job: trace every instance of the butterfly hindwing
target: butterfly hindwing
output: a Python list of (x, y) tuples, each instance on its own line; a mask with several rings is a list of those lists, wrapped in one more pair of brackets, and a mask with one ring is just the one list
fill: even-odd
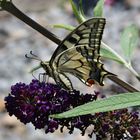
[[(84, 83), (87, 85), (91, 86), (95, 81), (99, 83), (101, 85), (103, 85), (103, 78), (109, 73), (103, 68), (103, 64), (93, 59), (95, 58), (92, 56), (97, 54), (94, 54), (94, 50), (91, 48), (80, 47), (78, 46), (79, 47), (74, 47), (67, 50), (62, 53), (56, 57), (55, 62), (53, 67), (56, 67), (58, 70), (58, 72), (69, 73), (73, 75), (79, 79)], [(83, 54), (84, 50), (85, 52), (84, 57)], [(91, 54), (92, 51), (93, 54)], [(77, 51), (78, 50), (80, 51)], [(90, 56), (89, 54), (90, 53)]]
[(85, 83), (85, 80), (83, 79), (87, 79), (89, 76), (88, 77), (90, 69), (90, 68), (86, 62), (87, 62), (86, 59), (87, 58), (85, 58), (76, 51), (75, 52), (75, 48), (71, 48), (71, 49), (65, 51), (59, 55), (58, 60), (56, 58), (56, 62), (54, 66), (55, 67), (58, 69), (58, 73), (62, 73), (60, 72), (63, 71), (63, 73), (69, 73), (78, 78), (83, 82)]
[(59, 73), (61, 72), (56, 72), (54, 76), (55, 77), (53, 77), (57, 84), (64, 88), (69, 90), (73, 90), (72, 84), (70, 80), (65, 74), (64, 72)]

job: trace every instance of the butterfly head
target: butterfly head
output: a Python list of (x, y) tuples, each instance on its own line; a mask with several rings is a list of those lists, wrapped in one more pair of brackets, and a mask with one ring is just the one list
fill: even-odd
[(52, 74), (51, 75), (52, 71), (51, 69), (48, 61), (43, 61), (36, 55), (32, 53), (34, 52), (30, 51), (30, 55), (27, 55), (26, 53), (25, 57), (27, 58), (36, 60), (40, 62), (39, 66), (38, 66), (31, 70), (31, 74), (32, 73), (40, 68), (43, 68), (45, 71), (47, 75), (51, 76)]

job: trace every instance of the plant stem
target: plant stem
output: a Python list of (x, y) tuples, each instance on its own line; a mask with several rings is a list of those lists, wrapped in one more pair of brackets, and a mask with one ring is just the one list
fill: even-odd
[(140, 90), (138, 90), (129, 84), (125, 82), (116, 76), (108, 76), (109, 79), (119, 85), (125, 89), (130, 92), (137, 92)]
[[(1, 3), (1, 8), (6, 11), (17, 17), (17, 18), (21, 20), (34, 29), (49, 39), (55, 43), (59, 45), (61, 44), (61, 40), (54, 34), (49, 31), (39, 24), (30, 18), (22, 12), (11, 2), (10, 2), (3, 0)], [(134, 88), (134, 87), (123, 81), (116, 76), (109, 76), (108, 78), (114, 82), (121, 86), (130, 92), (135, 92), (140, 91)]]
[(34, 29), (39, 32), (46, 37), (57, 44), (60, 44), (61, 42), (56, 35), (52, 33), (36, 22), (27, 16), (16, 7), (12, 2), (8, 2), (2, 1), (1, 4), (2, 9), (10, 13), (15, 16), (19, 19), (24, 22), (28, 25)]

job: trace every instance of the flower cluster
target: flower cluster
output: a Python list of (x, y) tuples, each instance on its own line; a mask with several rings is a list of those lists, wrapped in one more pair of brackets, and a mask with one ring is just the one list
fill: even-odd
[(36, 128), (40, 129), (42, 128), (46, 128), (46, 133), (49, 132), (54, 132), (57, 128), (58, 130), (59, 121), (51, 118), (49, 118), (49, 115), (63, 112), (68, 110), (73, 107), (84, 104), (85, 103), (93, 100), (97, 98), (97, 96), (95, 95), (86, 94), (84, 95), (80, 95), (80, 92), (74, 90), (71, 94), (65, 90), (61, 89), (59, 86), (52, 84), (47, 84), (44, 82), (40, 82), (37, 80), (33, 80), (28, 86), (24, 83), (18, 83), (15, 85), (11, 87), (11, 92), (9, 96), (5, 97), (6, 105), (6, 107), (9, 113), (9, 115), (15, 115), (19, 120), (25, 124), (31, 122), (35, 127)]
[(45, 129), (45, 133), (51, 132), (52, 133), (59, 128), (62, 133), (63, 131), (63, 127), (68, 127), (70, 135), (74, 130), (74, 128), (81, 130), (83, 136), (89, 126), (93, 126), (93, 131), (89, 135), (91, 138), (93, 133), (97, 136), (97, 140), (101, 140), (109, 136), (114, 140), (118, 140), (127, 137), (138, 138), (140, 134), (140, 120), (137, 112), (131, 113), (126, 109), (104, 113), (97, 113), (93, 115), (92, 114), (75, 117), (62, 119), (58, 119), (50, 118), (49, 115), (63, 112), (75, 107), (97, 99), (98, 91), (94, 95), (88, 94), (80, 94), (80, 92), (75, 90), (71, 93), (63, 89), (57, 85), (52, 84), (48, 83), (40, 82), (37, 80), (33, 80), (29, 85), (22, 83), (18, 83), (11, 87), (11, 92), (5, 99), (6, 103), (5, 103), (7, 111), (8, 111), (10, 116), (15, 115), (19, 120), (25, 124), (30, 122), (34, 125), (36, 129)]
[(93, 123), (94, 127), (93, 133), (96, 132), (96, 136), (98, 137), (98, 140), (102, 140), (103, 138), (110, 137), (111, 140), (131, 139), (138, 140), (136, 139), (140, 138), (140, 124), (139, 113), (137, 112), (131, 112), (131, 113), (126, 109), (121, 109), (123, 110), (109, 111), (111, 112), (98, 113), (94, 115)]

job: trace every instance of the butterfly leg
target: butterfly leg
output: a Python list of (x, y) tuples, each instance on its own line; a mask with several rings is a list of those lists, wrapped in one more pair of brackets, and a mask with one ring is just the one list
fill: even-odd
[(40, 82), (48, 82), (49, 77), (48, 76), (46, 73), (39, 73), (39, 78), (38, 78)]

